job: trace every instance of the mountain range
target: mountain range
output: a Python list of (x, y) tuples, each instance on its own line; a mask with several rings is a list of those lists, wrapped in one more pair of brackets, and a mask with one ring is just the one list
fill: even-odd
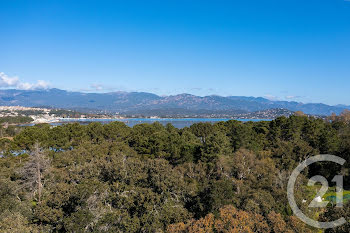
[(230, 96), (225, 97), (221, 96), (213, 95), (201, 97), (189, 94), (182, 94), (166, 96), (160, 96), (155, 94), (143, 92), (121, 92), (99, 93), (93, 93), (73, 92), (54, 88), (43, 90), (26, 90), (6, 89), (0, 90), (0, 105), (14, 106), (15, 105), (33, 107), (45, 106), (59, 108), (95, 111), (105, 111), (111, 113), (120, 112), (118, 113), (138, 112), (154, 110), (162, 110), (171, 109), (183, 112), (189, 111), (230, 112), (241, 113), (258, 111), (277, 108), (287, 109), (293, 111), (303, 111), (304, 113), (316, 115), (329, 115), (333, 113), (339, 114), (346, 109), (350, 109), (350, 106), (342, 105), (332, 106), (320, 103), (304, 103), (292, 101), (275, 101), (260, 97)]

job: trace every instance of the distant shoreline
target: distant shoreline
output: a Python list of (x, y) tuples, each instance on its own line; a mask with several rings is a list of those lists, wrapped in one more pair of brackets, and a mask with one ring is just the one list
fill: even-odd
[[(190, 126), (197, 123), (213, 123), (225, 121), (234, 120), (245, 122), (254, 121), (252, 122), (263, 121), (270, 121), (273, 119), (242, 119), (220, 118), (122, 118), (124, 119), (118, 118), (63, 118), (64, 120), (53, 122), (48, 122), (48, 124), (55, 126), (66, 124), (78, 123), (81, 124), (89, 124), (94, 122), (99, 123), (106, 124), (111, 123), (116, 121), (121, 122), (125, 124), (130, 127), (137, 125), (146, 123), (151, 124), (158, 122), (163, 125), (172, 124), (174, 127), (179, 128), (189, 127)], [(33, 126), (38, 124), (34, 122), (27, 124), (18, 124), (21, 126)]]

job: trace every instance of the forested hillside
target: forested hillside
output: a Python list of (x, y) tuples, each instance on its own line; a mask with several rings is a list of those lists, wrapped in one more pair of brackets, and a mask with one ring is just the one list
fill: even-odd
[[(221, 232), (320, 232), (307, 226), (294, 216), (287, 202), (286, 187), (290, 173), (302, 160), (314, 155), (328, 153), (341, 156), (350, 162), (350, 126), (345, 118), (335, 118), (331, 121), (325, 121), (304, 116), (279, 117), (273, 121), (250, 122), (228, 121), (214, 124), (204, 123), (195, 124), (188, 128), (178, 129), (170, 125), (163, 127), (160, 123), (135, 125), (132, 129), (119, 121), (104, 125), (95, 122), (88, 125), (70, 124), (54, 127), (44, 124), (24, 128), (14, 136), (13, 140), (2, 138), (0, 142), (0, 232)], [(297, 201), (301, 209), (305, 209), (315, 194), (315, 190), (306, 186), (306, 178), (319, 173), (331, 179), (340, 168), (331, 164), (319, 164), (310, 168), (299, 181), (295, 191)], [(310, 216), (330, 221), (334, 216), (345, 214), (349, 221), (350, 212), (328, 207), (328, 210), (308, 212)], [(348, 223), (331, 232), (349, 232), (350, 224)], [(349, 162), (342, 171), (348, 176)], [(345, 203), (345, 208), (349, 209), (349, 205)], [(303, 199), (309, 200), (304, 204)]]

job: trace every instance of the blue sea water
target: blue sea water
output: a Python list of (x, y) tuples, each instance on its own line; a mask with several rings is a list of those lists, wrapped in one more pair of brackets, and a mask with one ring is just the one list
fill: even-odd
[[(71, 119), (67, 118), (58, 123), (50, 123), (53, 125), (59, 125), (67, 123), (77, 122), (83, 124), (87, 124), (93, 122), (99, 122), (103, 124), (106, 124), (114, 121), (118, 121), (123, 122), (130, 127), (134, 127), (133, 126), (138, 124), (147, 123), (151, 124), (155, 122), (158, 122), (164, 125), (168, 124), (169, 123), (173, 125), (173, 126), (177, 128), (181, 128), (188, 127), (195, 123), (203, 122), (207, 122), (212, 123), (223, 121), (233, 120), (234, 119), (222, 118), (136, 118), (114, 119)], [(246, 122), (251, 121), (257, 122), (258, 121), (270, 121), (270, 119), (237, 119), (237, 120)]]

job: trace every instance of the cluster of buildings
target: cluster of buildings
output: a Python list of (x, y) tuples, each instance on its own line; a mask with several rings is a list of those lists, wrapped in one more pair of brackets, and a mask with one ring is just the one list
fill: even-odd
[(25, 107), (21, 106), (0, 106), (0, 117), (8, 117), (25, 116), (30, 117), (34, 120), (33, 123), (46, 123), (57, 122), (59, 121), (59, 117), (55, 116), (55, 114), (50, 114), (51, 110), (52, 109), (42, 108)]

